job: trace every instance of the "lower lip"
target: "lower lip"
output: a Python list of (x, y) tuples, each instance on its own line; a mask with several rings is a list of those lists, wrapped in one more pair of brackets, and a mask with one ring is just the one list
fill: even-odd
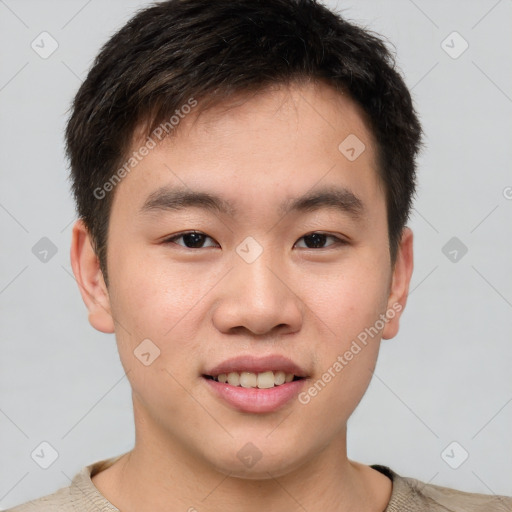
[(276, 411), (297, 396), (304, 385), (306, 380), (305, 378), (269, 388), (265, 389), (253, 388), (246, 388), (223, 383), (202, 377), (213, 392), (224, 400), (231, 406), (241, 412), (256, 413), (267, 413)]

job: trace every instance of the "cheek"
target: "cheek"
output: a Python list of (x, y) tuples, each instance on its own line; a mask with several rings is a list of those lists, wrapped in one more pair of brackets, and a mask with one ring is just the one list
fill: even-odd
[(175, 330), (180, 330), (180, 323), (194, 308), (212, 286), (208, 279), (197, 279), (197, 274), (189, 269), (184, 265), (169, 264), (161, 253), (156, 257), (147, 254), (143, 257), (137, 259), (135, 251), (128, 251), (132, 257), (123, 259), (111, 276), (113, 290), (112, 305), (113, 312), (118, 320), (134, 335), (159, 339), (167, 338)]
[(332, 348), (336, 350), (340, 350), (361, 332), (375, 324), (380, 314), (384, 312), (386, 307), (388, 294), (388, 277), (381, 263), (366, 257), (362, 256), (349, 259), (327, 275), (321, 276), (310, 276), (302, 280), (304, 286), (302, 290), (310, 308), (325, 328), (329, 338), (338, 340)]
[[(369, 384), (377, 360), (383, 324), (380, 315), (386, 312), (388, 280), (385, 267), (375, 257), (372, 251), (362, 252), (359, 257), (353, 258), (329, 279), (325, 279), (315, 293), (310, 295), (311, 302), (310, 306), (319, 319), (318, 325), (324, 330), (321, 350), (317, 350), (317, 374), (307, 394), (303, 398), (304, 403), (310, 401), (319, 412), (326, 408), (338, 411), (346, 420), (362, 398)], [(308, 283), (307, 287), (311, 289), (312, 283)]]
[[(322, 338), (316, 348), (316, 369), (314, 378), (299, 399), (306, 409), (310, 407), (313, 428), (335, 430), (346, 422), (366, 392), (378, 357), (382, 327), (379, 322), (379, 315), (385, 311), (386, 304), (383, 286), (369, 279), (351, 277), (343, 280), (343, 286), (332, 286), (327, 297), (319, 297), (316, 304), (312, 309), (322, 313), (318, 323)], [(334, 412), (333, 421), (326, 426), (325, 410)]]
[(207, 293), (207, 283), (197, 283), (192, 275), (183, 271), (147, 258), (141, 259), (133, 257), (125, 259), (111, 275), (112, 293), (112, 310), (117, 321), (116, 336), (119, 356), (139, 405), (167, 424), (171, 416), (188, 414), (186, 408), (188, 398), (180, 383), (188, 383), (197, 376), (190, 355), (197, 353), (199, 318), (201, 311), (201, 297)]
[(197, 352), (199, 320), (198, 316), (201, 312), (201, 299), (207, 292), (208, 283), (202, 282), (189, 275), (181, 269), (174, 269), (170, 266), (145, 259), (146, 263), (141, 265), (139, 259), (132, 256), (121, 263), (111, 275), (112, 295), (111, 301), (112, 311), (116, 320), (116, 338), (120, 359), (135, 392), (140, 396), (150, 396), (154, 389), (168, 390), (162, 393), (164, 401), (168, 407), (172, 405), (181, 392), (173, 376), (180, 382), (188, 381), (191, 377), (185, 373), (194, 371), (190, 364), (190, 354)]

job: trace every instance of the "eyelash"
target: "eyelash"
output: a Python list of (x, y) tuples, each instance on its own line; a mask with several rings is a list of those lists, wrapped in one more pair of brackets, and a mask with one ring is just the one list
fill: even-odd
[[(303, 249), (314, 250), (323, 250), (338, 246), (347, 245), (346, 241), (334, 235), (327, 233), (319, 231), (315, 231), (302, 236), (299, 240), (301, 240), (306, 237), (314, 235), (324, 235), (328, 238), (332, 238), (336, 241), (326, 247), (317, 248), (303, 247)], [(204, 249), (205, 247), (194, 248), (179, 244), (174, 241), (177, 240), (188, 234), (194, 234), (203, 235), (207, 238), (214, 240), (213, 238), (200, 231), (186, 231), (188, 232), (183, 232), (163, 240), (162, 244), (175, 244), (185, 249), (193, 250)]]

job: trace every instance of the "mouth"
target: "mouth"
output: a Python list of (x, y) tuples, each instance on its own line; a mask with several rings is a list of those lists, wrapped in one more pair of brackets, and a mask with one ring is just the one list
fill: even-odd
[(272, 370), (274, 371), (254, 372), (244, 371), (236, 372), (222, 373), (215, 375), (209, 375), (203, 374), (202, 377), (224, 384), (228, 384), (235, 387), (268, 389), (291, 382), (304, 379), (305, 378), (292, 373), (288, 373), (283, 370)]
[(247, 413), (273, 413), (286, 406), (292, 406), (294, 399), (303, 388), (309, 377), (307, 372), (287, 357), (275, 354), (264, 357), (255, 357), (248, 355), (242, 355), (225, 361), (211, 368), (205, 369), (200, 375), (213, 396), (237, 411)]

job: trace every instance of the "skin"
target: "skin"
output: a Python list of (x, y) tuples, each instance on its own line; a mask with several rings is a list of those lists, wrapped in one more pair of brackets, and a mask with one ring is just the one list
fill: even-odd
[[(256, 355), (283, 354), (308, 371), (310, 386), (348, 349), (355, 338), (395, 304), (404, 309), (413, 267), (412, 231), (405, 227), (395, 266), (390, 262), (385, 199), (375, 166), (375, 144), (359, 106), (323, 83), (282, 87), (241, 98), (232, 108), (216, 107), (197, 115), (193, 112), (181, 121), (177, 135), (154, 148), (116, 188), (109, 225), (107, 264), (110, 282), (107, 290), (87, 231), (80, 219), (74, 226), (71, 254), (72, 266), (94, 329), (115, 334), (121, 360), (132, 388), (136, 436), (135, 448), (109, 468), (93, 476), (93, 483), (122, 512), (183, 510), (214, 511), (352, 511), (384, 511), (393, 489), (390, 479), (370, 467), (348, 459), (346, 449), (346, 422), (369, 386), (381, 340), (396, 336), (401, 312), (397, 312), (374, 338), (305, 406), (295, 398), (274, 413), (242, 413), (212, 394), (201, 375), (205, 369), (242, 353)], [(238, 211), (235, 217), (192, 207), (179, 211), (158, 211), (146, 216), (138, 213), (147, 196), (161, 185), (213, 192), (231, 201)], [(276, 209), (285, 198), (293, 198), (325, 185), (345, 186), (360, 198), (366, 211), (359, 220), (332, 208), (283, 215)], [(144, 366), (133, 354), (134, 349), (147, 337), (162, 351), (150, 366)], [(236, 252), (236, 247), (249, 235), (264, 249), (259, 258), (249, 265)], [(337, 148), (349, 134), (355, 134), (367, 147), (352, 163)], [(204, 247), (188, 248), (183, 237), (167, 243), (163, 240), (191, 229), (205, 233)], [(262, 453), (261, 459), (249, 469), (236, 454), (249, 441)], [(314, 232), (327, 233), (347, 242), (339, 245), (329, 237), (317, 247), (308, 248), (304, 236)]]

